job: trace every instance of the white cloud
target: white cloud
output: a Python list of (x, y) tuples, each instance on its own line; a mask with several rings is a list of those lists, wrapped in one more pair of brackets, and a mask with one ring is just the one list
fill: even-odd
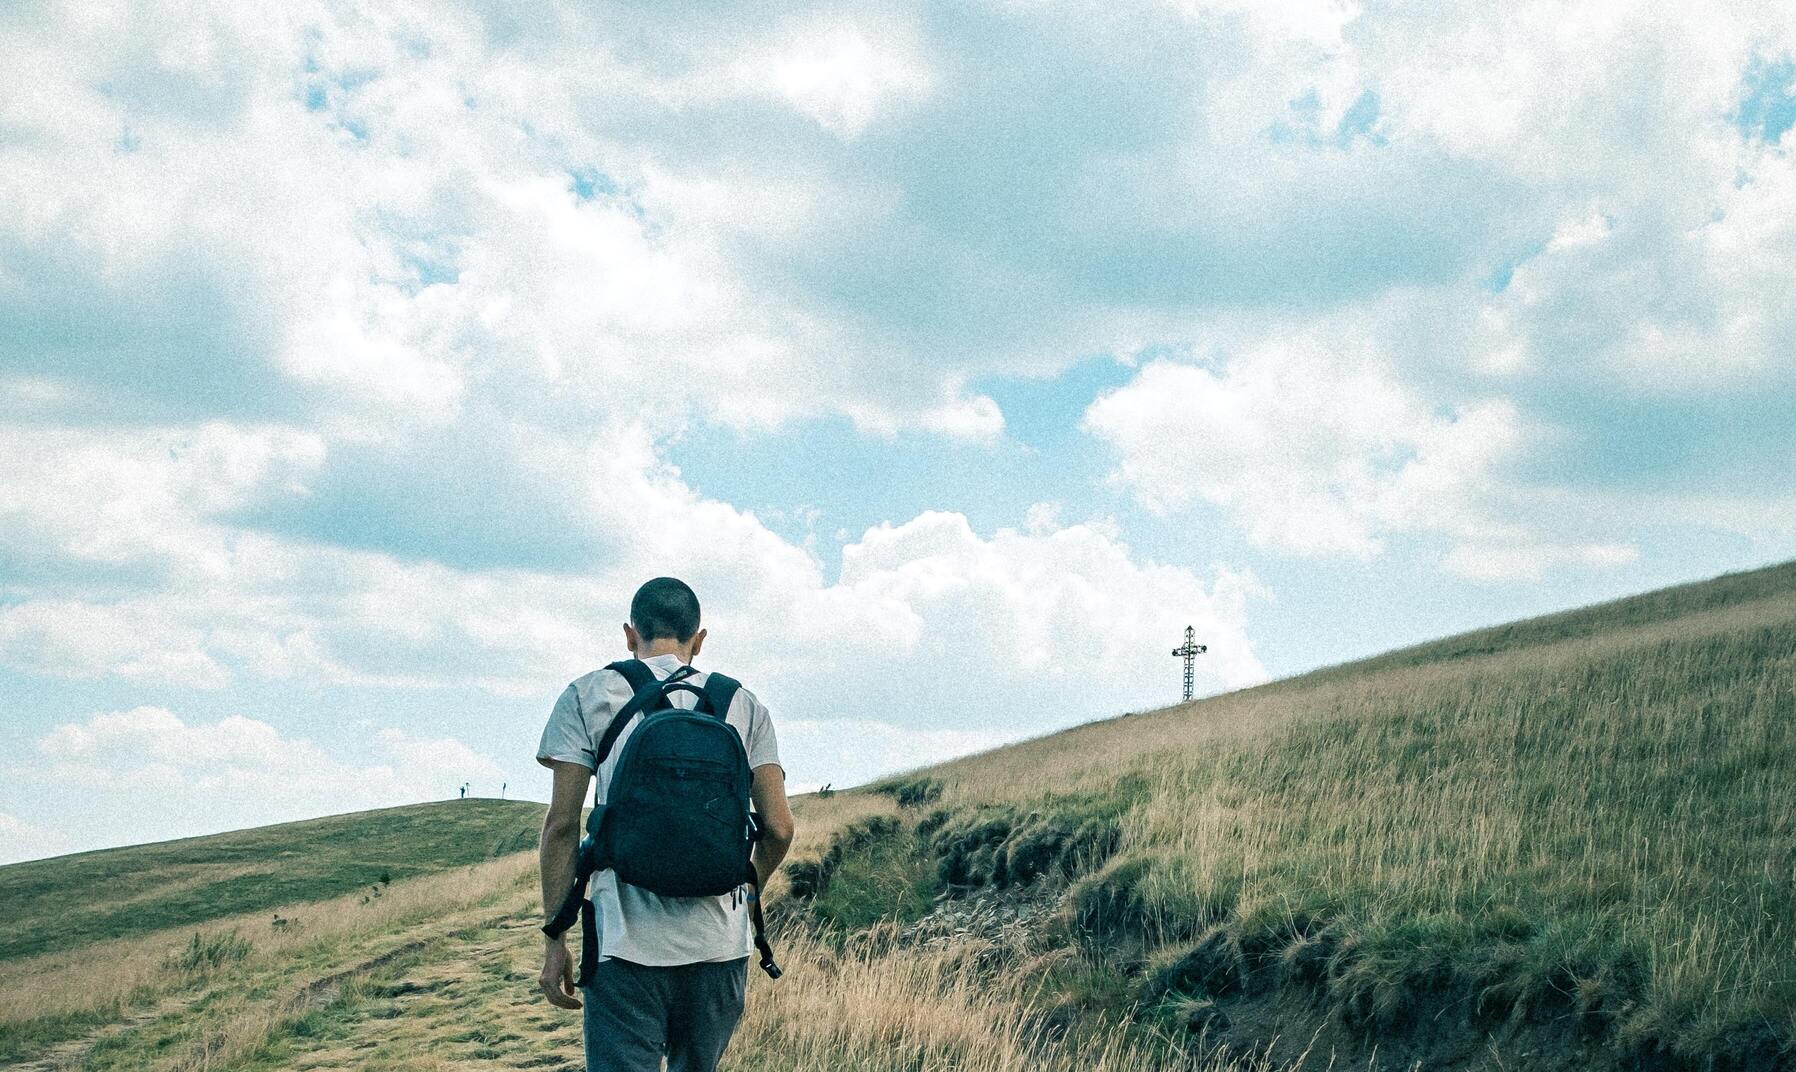
[(118, 604), (46, 598), (0, 608), (0, 657), (7, 665), (29, 672), (79, 678), (111, 673), (126, 679), (205, 689), (219, 688), (228, 683), (231, 673), (206, 650), (206, 622), (171, 614), (169, 603), (155, 600)]
[(1048, 728), (1164, 697), (1160, 649), (1194, 623), (1212, 644), (1202, 675), (1211, 686), (1240, 687), (1267, 679), (1245, 632), (1245, 602), (1261, 592), (1253, 576), (1220, 570), (1210, 587), (1188, 569), (1135, 560), (1127, 546), (1100, 524), (1078, 524), (1055, 528), (1038, 511), (1033, 531), (1001, 529), (986, 539), (973, 532), (963, 515), (936, 512), (897, 526), (880, 525), (844, 549), (841, 581), (818, 594), (824, 607), (853, 611), (854, 620), (839, 624), (827, 616), (820, 640), (849, 668), (876, 717), (880, 710), (905, 710), (907, 725)]
[(1096, 400), (1085, 414), (1085, 428), (1116, 450), (1120, 460), (1113, 476), (1151, 508), (1164, 513), (1200, 498), (1232, 510), (1256, 542), (1288, 550), (1369, 554), (1378, 549), (1369, 502), (1394, 477), (1417, 434), (1415, 404), (1385, 370), (1361, 354), (1331, 354), (1326, 348), (1301, 341), (1234, 358), (1220, 374), (1194, 365), (1160, 361), (1147, 365), (1131, 383)]
[(1004, 429), (1003, 415), (997, 403), (989, 397), (981, 395), (968, 399), (953, 400), (923, 415), (921, 419), (923, 427), (957, 439), (994, 440)]
[(389, 727), (362, 741), (355, 760), (342, 760), (307, 739), (286, 734), (260, 720), (234, 715), (209, 723), (190, 723), (163, 707), (143, 706), (57, 726), (36, 742), (45, 764), (35, 769), (13, 768), (8, 775), (56, 792), (80, 793), (86, 806), (98, 802), (129, 829), (156, 828), (192, 833), (452, 797), (463, 782), (473, 782), (476, 794), (497, 795), (505, 774), (498, 764), (453, 737), (417, 737)]
[[(1041, 703), (1069, 676), (1085, 676), (1079, 712), (1105, 715), (1150, 695), (1136, 677), (1105, 670), (1195, 621), (1218, 638), (1205, 680), (1233, 686), (1264, 679), (1244, 626), (1250, 580), (1221, 570), (1211, 586), (1187, 568), (1138, 561), (1113, 527), (1097, 522), (1063, 526), (1043, 510), (1030, 511), (1026, 528), (978, 536), (959, 513), (929, 513), (901, 525), (878, 525), (844, 548), (841, 577), (831, 583), (810, 551), (775, 534), (751, 514), (693, 492), (640, 431), (624, 429), (581, 450), (532, 438), (533, 463), (561, 473), (567, 521), (604, 551), (578, 571), (461, 567), (246, 528), (225, 507), (311, 497), (312, 468), (290, 471), (266, 464), (201, 464), (202, 480), (171, 459), (177, 477), (163, 474), (164, 438), (107, 449), (105, 437), (66, 438), (79, 449), (39, 452), (38, 487), (73, 487), (81, 477), (100, 497), (66, 513), (58, 495), (21, 499), (13, 512), (33, 554), (46, 561), (80, 560), (87, 536), (80, 518), (112, 509), (111, 494), (159, 524), (119, 528), (114, 556), (142, 571), (143, 577), (73, 583), (57, 574), (12, 579), (13, 602), (0, 608), (0, 663), (35, 673), (90, 679), (110, 675), (203, 688), (219, 688), (238, 678), (422, 689), (473, 687), (512, 696), (543, 696), (588, 667), (595, 644), (615, 636), (632, 591), (645, 577), (674, 572), (702, 592), (717, 652), (751, 679), (769, 682), (797, 717), (863, 717), (839, 710), (820, 653), (832, 650), (891, 705), (904, 705), (944, 674), (976, 675), (963, 689), (973, 702), (1024, 686)], [(987, 706), (971, 716), (989, 723), (1026, 716)], [(924, 705), (919, 720), (943, 720), (951, 709)]]
[[(1419, 21), (1331, 1), (1271, 8), (1226, 0), (1171, 5), (1179, 11), (1029, 9), (961, 34), (897, 16), (695, 23), (656, 8), (496, 20), (452, 3), (367, 9), (220, 7), (170, 28), (147, 14), (60, 9), (6, 32), (9, 142), (0, 153), (0, 199), (24, 208), (0, 224), (0, 305), (41, 340), (12, 348), (16, 405), (61, 414), (138, 407), (253, 406), (293, 393), (326, 435), (380, 439), (495, 412), (584, 435), (609, 420), (647, 420), (660, 435), (704, 419), (762, 430), (838, 413), (875, 434), (910, 428), (989, 441), (1005, 427), (995, 401), (961, 387), (993, 372), (1049, 373), (1120, 337), (1190, 343), (1207, 311), (1236, 319), (1258, 345), (1276, 345), (1294, 297), (1321, 311), (1412, 285), (1488, 307), (1433, 348), (1429, 365), (1540, 376), (1585, 361), (1621, 384), (1775, 383), (1791, 338), (1789, 154), (1744, 141), (1729, 123), (1744, 63), (1792, 46), (1789, 26), (1751, 4), (1722, 19), (1698, 10), (1465, 5)], [(795, 135), (787, 105), (844, 138), (890, 138), (878, 153), (845, 153), (839, 138)], [(1610, 238), (1574, 248), (1551, 238), (1609, 218)], [(1508, 264), (1514, 279), (1495, 297), (1471, 289)], [(1341, 125), (1369, 100), (1375, 113), (1357, 138)], [(1062, 98), (1040, 92), (1042, 69), (1069, 88)], [(1364, 548), (1368, 537), (1349, 526), (1332, 537)]]
[(1086, 412), (1084, 427), (1117, 451), (1118, 463), (1112, 476), (1151, 508), (1165, 512), (1201, 500), (1223, 507), (1260, 543), (1292, 552), (1370, 555), (1380, 549), (1380, 535), (1407, 516), (1437, 509), (1472, 490), (1491, 462), (1515, 449), (1514, 417), (1495, 404), (1474, 405), (1456, 416), (1435, 416), (1398, 381), (1378, 356), (1298, 338), (1232, 357), (1219, 371), (1165, 360), (1150, 363), (1128, 384), (1099, 398)]
[(1793, 382), (1788, 346), (1796, 337), (1796, 315), (1783, 298), (1796, 284), (1790, 253), (1796, 249), (1796, 159), (1779, 152), (1735, 163), (1751, 180), (1719, 187), (1692, 205), (1627, 204), (1566, 218), (1542, 251), (1517, 266), (1507, 287), (1488, 301), (1486, 312), (1534, 369), (1559, 364), (1583, 369), (1616, 395), (1669, 398), (1763, 388)]
[(1150, 363), (1128, 384), (1099, 398), (1087, 411), (1084, 427), (1112, 448), (1118, 461), (1111, 477), (1151, 508), (1166, 513), (1200, 501), (1219, 508), (1260, 545), (1293, 554), (1371, 557), (1383, 551), (1387, 537), (1400, 533), (1440, 534), (1452, 543), (1443, 566), (1462, 576), (1478, 580), (1536, 579), (1551, 565), (1602, 567), (1632, 562), (1636, 552), (1624, 544), (1557, 541), (1558, 527), (1579, 528), (1579, 520), (1560, 516), (1558, 501), (1518, 482), (1512, 470), (1548, 436), (1546, 430), (1529, 426), (1513, 405), (1499, 398), (1473, 398), (1445, 411), (1403, 384), (1386, 358), (1362, 348), (1299, 336), (1234, 355), (1217, 370), (1167, 360)]
[(14, 863), (57, 855), (71, 851), (71, 844), (63, 834), (51, 828), (22, 820), (8, 813), (0, 812), (0, 864)]
[(215, 520), (218, 516), (254, 508), (272, 498), (305, 494), (308, 481), (326, 460), (325, 442), (316, 434), (279, 427), (247, 427), (211, 421), (196, 426), (94, 430), (38, 425), (0, 426), (0, 450), (13, 476), (0, 484), (0, 548), (28, 561), (45, 557), (74, 559), (97, 566), (132, 567), (148, 563), (197, 575), (215, 575), (229, 568), (231, 534)]
[(919, 729), (871, 719), (793, 719), (776, 723), (784, 767), (795, 776), (786, 788), (793, 793), (811, 792), (827, 784), (840, 788), (863, 784), (888, 774), (923, 766), (999, 746), (1031, 732), (1025, 725), (1006, 730)]
[(1612, 567), (1631, 564), (1639, 558), (1638, 549), (1625, 545), (1597, 544), (1571, 546), (1534, 544), (1522, 546), (1497, 546), (1464, 544), (1454, 547), (1442, 564), (1453, 573), (1470, 579), (1494, 581), (1539, 580), (1555, 566), (1570, 565), (1592, 568)]
[[(0, 269), (0, 309), (34, 322), (49, 345), (0, 347), (50, 384), (93, 375), (115, 398), (86, 409), (169, 409), (265, 405), (282, 392), (325, 403), (326, 428), (365, 436), (454, 421), (464, 408), (501, 395), (516, 416), (668, 411), (666, 431), (698, 405), (714, 420), (768, 428), (807, 415), (855, 411), (880, 424), (986, 437), (996, 416), (988, 398), (940, 400), (955, 372), (904, 363), (885, 371), (837, 356), (861, 345), (766, 287), (732, 257), (739, 238), (808, 242), (816, 229), (867, 216), (865, 191), (839, 191), (775, 163), (663, 160), (639, 137), (614, 137), (590, 117), (663, 104), (722, 110), (771, 93), (847, 137), (899, 100), (915, 100), (929, 82), (903, 25), (801, 26), (776, 37), (734, 36), (696, 50), (692, 77), (610, 58), (597, 25), (568, 25), (566, 42), (519, 62), (458, 13), (402, 8), (355, 14), (301, 4), (264, 19), (237, 8), (183, 23), (184, 47), (119, 51), (116, 39), (158, 41), (172, 32), (148, 18), (47, 13), (46, 33), (3, 31), (11, 75), (0, 74), (11, 129), (30, 132), (0, 148), (0, 200), (30, 208), (0, 223), (0, 245), (18, 276)], [(196, 76), (187, 64), (211, 65), (203, 100), (163, 92)], [(198, 373), (184, 395), (172, 382), (188, 367)]]
[(858, 26), (846, 25), (803, 34), (769, 64), (773, 83), (792, 104), (825, 128), (851, 139), (875, 120), (883, 109), (918, 99), (929, 91), (932, 79), (913, 47), (895, 47), (903, 29), (887, 25), (873, 34), (874, 40)]

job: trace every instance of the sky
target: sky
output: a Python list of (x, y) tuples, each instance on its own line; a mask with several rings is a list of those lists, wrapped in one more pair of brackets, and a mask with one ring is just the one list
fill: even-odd
[(534, 743), (566, 682), (624, 654), (621, 624), (638, 583), (668, 573), (695, 586), (710, 634), (700, 664), (739, 676), (772, 710), (791, 789), (836, 786), (1179, 698), (1182, 629), (1197, 628), (1199, 692), (1211, 694), (1453, 632), (1796, 556), (1796, 14), (1777, 4), (1308, 2), (703, 4), (314, 2), (15, 3), (0, 8), (0, 862), (456, 795), (546, 798)]

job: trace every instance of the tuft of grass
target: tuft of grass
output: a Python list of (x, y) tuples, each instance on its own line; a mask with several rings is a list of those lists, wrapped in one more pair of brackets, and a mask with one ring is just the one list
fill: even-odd
[(1265, 1072), (1260, 1062), (1189, 1054), (1180, 1042), (1126, 1029), (1072, 1034), (1063, 1031), (1064, 1010), (1041, 994), (1042, 974), (1032, 962), (990, 965), (977, 944), (932, 950), (903, 950), (889, 954), (864, 949), (830, 950), (797, 935), (787, 942), (791, 963), (819, 965), (816, 970), (790, 973), (774, 986), (755, 987), (726, 1060), (738, 1072), (918, 1072), (929, 1068), (970, 1072)]
[(916, 778), (878, 785), (875, 790), (891, 795), (900, 808), (919, 808), (935, 802), (940, 799), (943, 789), (943, 784), (940, 780), (932, 778)]
[(195, 932), (187, 945), (168, 957), (166, 964), (170, 970), (193, 975), (203, 975), (225, 966), (241, 961), (250, 954), (252, 942), (233, 929), (209, 934)]

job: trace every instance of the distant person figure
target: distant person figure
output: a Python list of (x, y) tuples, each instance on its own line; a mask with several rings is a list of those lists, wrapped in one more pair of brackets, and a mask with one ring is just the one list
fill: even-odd
[(460, 798), (465, 799), (468, 787), (468, 783), (463, 783), (460, 787)]
[[(569, 1010), (583, 1007), (574, 994), (584, 990), (584, 1045), (588, 1072), (658, 1072), (665, 1057), (667, 1072), (713, 1072), (744, 1010), (748, 955), (758, 947), (763, 969), (777, 978), (771, 951), (760, 935), (758, 893), (790, 848), (794, 830), (773, 724), (763, 703), (731, 679), (691, 668), (706, 638), (695, 593), (682, 581), (664, 576), (647, 582), (634, 594), (623, 638), (634, 658), (588, 673), (570, 684), (555, 704), (539, 744), (538, 761), (554, 771), (552, 797), (539, 845), (547, 940), (539, 986), (552, 1004)], [(629, 808), (636, 799), (667, 800), (685, 787), (649, 785), (655, 761), (628, 755), (615, 808), (607, 813), (610, 790), (633, 735), (646, 724), (643, 711), (671, 707), (689, 711), (702, 705), (727, 726), (661, 714), (643, 739), (678, 747), (673, 731), (725, 744), (738, 767), (746, 755), (745, 783), (760, 831), (750, 859), (746, 831), (734, 833), (737, 869), (722, 881), (738, 888), (720, 895), (664, 896), (635, 883), (657, 868), (678, 872), (684, 860), (625, 858), (629, 846), (658, 844), (622, 835), (615, 820), (639, 824), (668, 808)], [(577, 984), (566, 934), (577, 898), (568, 896), (581, 870), (581, 819), (586, 787), (596, 774), (595, 814), (606, 816), (597, 867), (585, 891), (582, 970)], [(718, 792), (701, 810), (746, 818), (747, 799), (739, 802)]]
[(506, 799), (506, 795), (507, 791), (508, 783), (502, 782), (502, 786), (501, 795), (502, 800)]

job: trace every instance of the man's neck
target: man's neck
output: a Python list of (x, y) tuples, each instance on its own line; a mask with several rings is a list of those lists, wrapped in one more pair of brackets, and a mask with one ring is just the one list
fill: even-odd
[(673, 655), (679, 657), (681, 662), (690, 662), (690, 656), (686, 650), (675, 642), (667, 641), (657, 641), (644, 645), (636, 654), (637, 658), (643, 660), (663, 655)]

